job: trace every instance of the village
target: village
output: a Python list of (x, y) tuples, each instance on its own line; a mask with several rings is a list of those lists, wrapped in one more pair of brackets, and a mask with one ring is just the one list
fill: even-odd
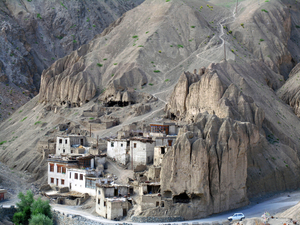
[[(118, 132), (117, 137), (100, 139), (92, 137), (91, 133), (84, 133), (57, 135), (56, 138), (41, 140), (38, 144), (38, 152), (42, 154), (45, 161), (48, 165), (48, 185), (44, 185), (43, 190), (43, 194), (50, 199), (53, 203), (66, 205), (80, 205), (90, 198), (95, 199), (95, 210), (99, 216), (112, 220), (119, 220), (127, 216), (130, 209), (137, 205), (141, 210), (158, 207), (167, 207), (173, 204), (172, 194), (166, 193), (160, 193), (160, 178), (161, 164), (164, 156), (174, 144), (178, 133), (179, 127), (176, 123), (151, 123), (143, 130), (135, 131), (135, 124), (127, 125), (125, 128)], [(109, 162), (117, 165), (125, 170), (130, 170), (134, 174), (133, 178), (127, 177), (121, 181), (117, 176), (106, 171), (106, 164)]]

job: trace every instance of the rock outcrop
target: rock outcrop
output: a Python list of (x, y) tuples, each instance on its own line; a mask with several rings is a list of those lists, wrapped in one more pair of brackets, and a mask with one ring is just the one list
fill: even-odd
[(290, 77), (286, 82), (277, 92), (277, 94), (281, 99), (292, 107), (295, 114), (299, 117), (300, 117), (300, 78), (299, 79), (300, 73), (300, 62), (291, 72), (289, 76)]
[(247, 189), (246, 185), (247, 177), (247, 155), (249, 150), (258, 146), (261, 138), (258, 127), (248, 122), (238, 122), (228, 118), (224, 119), (219, 118), (215, 115), (202, 114), (198, 114), (193, 125), (188, 125), (181, 129), (175, 144), (163, 159), (161, 175), (161, 194), (172, 192), (172, 199), (180, 202), (180, 197), (187, 195), (191, 204), (181, 203), (180, 206), (173, 201), (178, 210), (179, 215), (187, 219), (197, 218), (244, 206), (248, 204)]
[(246, 95), (233, 83), (227, 87), (220, 79), (217, 73), (208, 69), (206, 73), (203, 76), (194, 78), (190, 73), (183, 73), (180, 78), (178, 83), (175, 88), (166, 107), (166, 112), (169, 118), (177, 117), (178, 119), (182, 119), (194, 121), (194, 117), (200, 113), (207, 112), (211, 114), (215, 114), (222, 119), (227, 117), (241, 121), (253, 123), (260, 127), (261, 127), (264, 117), (264, 112), (254, 102), (252, 98)]

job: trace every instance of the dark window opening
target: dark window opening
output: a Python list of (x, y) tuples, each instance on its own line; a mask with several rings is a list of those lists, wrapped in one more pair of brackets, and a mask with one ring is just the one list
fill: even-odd
[(62, 144), (62, 139), (59, 139), (59, 143)]
[(160, 192), (160, 185), (149, 185), (148, 184), (147, 189), (148, 194), (155, 194)]
[(127, 147), (131, 146), (130, 145), (130, 141), (127, 141)]
[(174, 142), (172, 140), (168, 140), (168, 146), (172, 146), (172, 142)]
[(100, 204), (100, 199), (98, 199), (98, 204)]
[(165, 154), (165, 147), (161, 147), (161, 154)]
[(135, 149), (137, 145), (135, 144), (137, 143), (134, 143), (134, 147)]
[(68, 142), (67, 138), (65, 141), (65, 144), (69, 143)]
[(104, 207), (106, 207), (106, 201), (104, 201)]
[(81, 144), (83, 147), (84, 144), (83, 139), (81, 139)]
[(173, 203), (189, 203), (191, 199), (190, 199), (188, 195), (184, 192), (185, 193), (178, 194), (180, 195), (175, 195), (173, 198)]
[(78, 179), (78, 173), (75, 173), (75, 179)]
[(123, 211), (123, 215), (124, 217), (127, 216), (127, 211), (124, 207)]
[(161, 201), (161, 207), (164, 207), (164, 201)]
[(83, 180), (83, 174), (80, 174), (80, 180)]
[(170, 118), (172, 120), (176, 120), (176, 118), (175, 114), (171, 113)]
[(159, 201), (156, 202), (156, 207), (160, 206), (159, 205)]
[(123, 143), (121, 143), (121, 147), (123, 147)]
[(111, 142), (111, 147), (114, 147), (114, 142)]

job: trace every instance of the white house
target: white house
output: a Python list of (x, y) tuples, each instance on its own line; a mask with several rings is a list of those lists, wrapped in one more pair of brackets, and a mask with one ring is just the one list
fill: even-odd
[(67, 136), (61, 136), (57, 137), (56, 148), (56, 155), (67, 154), (71, 154), (75, 153), (74, 150), (80, 146), (86, 146), (86, 139), (84, 136), (74, 135), (71, 135)]
[(70, 191), (74, 191), (82, 193), (87, 193), (92, 196), (96, 196), (96, 184), (99, 183), (106, 184), (112, 181), (112, 179), (103, 178), (99, 177), (98, 173), (94, 167), (94, 159), (95, 157), (90, 155), (90, 156), (71, 158), (72, 159), (64, 158), (52, 158), (48, 159), (48, 183), (50, 186), (54, 186), (62, 188), (63, 187), (68, 187)]
[(154, 142), (151, 138), (147, 138), (135, 137), (130, 140), (130, 147), (131, 161), (133, 165), (134, 168), (139, 165), (143, 165), (152, 164), (153, 162), (154, 153), (155, 141)]
[(129, 162), (130, 158), (130, 140), (128, 139), (123, 139), (119, 140), (115, 139), (112, 139), (107, 142), (107, 156), (111, 158), (124, 165), (125, 165)]

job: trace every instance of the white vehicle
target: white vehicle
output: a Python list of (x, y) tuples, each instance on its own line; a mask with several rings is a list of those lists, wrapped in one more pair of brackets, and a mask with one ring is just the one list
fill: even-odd
[(238, 220), (243, 221), (241, 220), (246, 218), (245, 217), (243, 213), (236, 213), (232, 216), (228, 217), (228, 219), (230, 222), (234, 220)]

